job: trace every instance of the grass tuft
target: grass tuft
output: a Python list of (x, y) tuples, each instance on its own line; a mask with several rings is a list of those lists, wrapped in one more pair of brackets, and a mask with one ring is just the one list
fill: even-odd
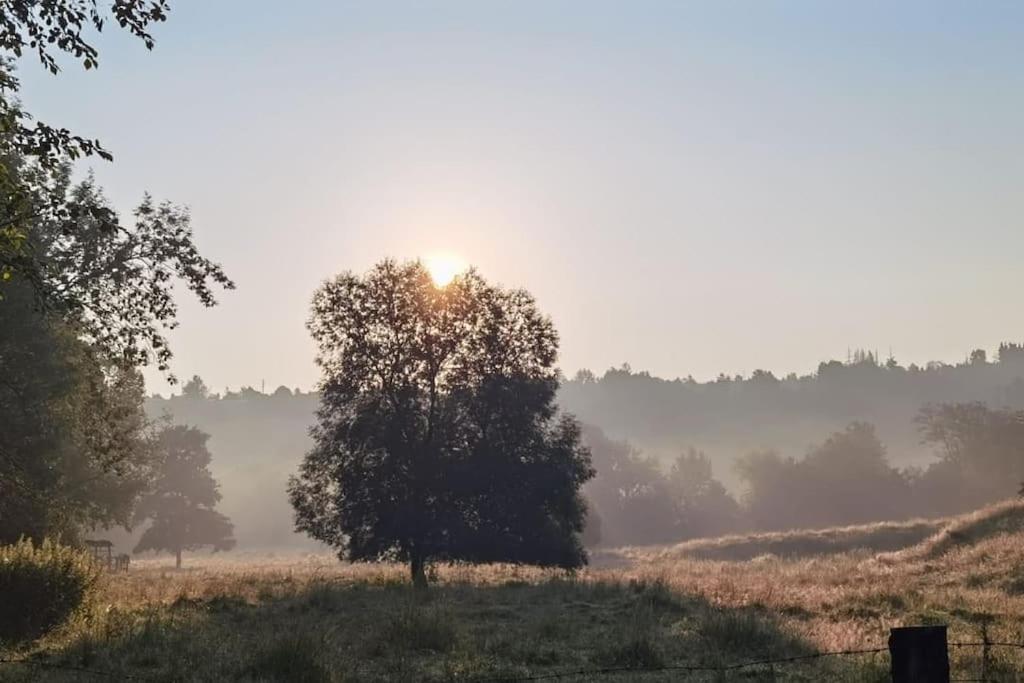
[(377, 637), (378, 644), (385, 648), (391, 647), (414, 651), (427, 651), (441, 653), (451, 652), (458, 640), (458, 631), (450, 611), (438, 605), (422, 605), (410, 599), (401, 609), (385, 618), (384, 625)]
[(310, 637), (300, 636), (288, 636), (274, 642), (258, 653), (246, 671), (247, 675), (258, 681), (291, 681), (297, 683), (325, 683), (330, 680), (329, 673), (319, 660), (317, 644)]

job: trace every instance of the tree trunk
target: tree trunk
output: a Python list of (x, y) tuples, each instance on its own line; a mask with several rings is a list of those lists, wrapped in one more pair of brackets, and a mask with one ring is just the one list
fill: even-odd
[(428, 582), (425, 570), (425, 564), (424, 559), (419, 553), (414, 551), (410, 557), (410, 571), (414, 589), (423, 590), (428, 587)]
[(176, 569), (181, 569), (182, 559), (181, 560), (182, 552), (180, 548), (176, 550)]

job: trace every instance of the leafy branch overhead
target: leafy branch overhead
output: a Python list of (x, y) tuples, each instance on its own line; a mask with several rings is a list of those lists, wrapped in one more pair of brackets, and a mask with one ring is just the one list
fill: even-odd
[(13, 61), (32, 51), (51, 74), (60, 72), (59, 57), (64, 54), (90, 70), (98, 65), (99, 53), (88, 34), (101, 32), (110, 20), (151, 48), (156, 44), (150, 27), (166, 20), (169, 8), (165, 0), (11, 0), (0, 3), (0, 301), (14, 278), (30, 284), (41, 310), (75, 324), (83, 338), (114, 359), (135, 367), (153, 362), (161, 371), (168, 372), (171, 353), (163, 332), (176, 326), (177, 306), (172, 294), (174, 280), (182, 280), (204, 306), (215, 305), (214, 287), (234, 288), (219, 265), (201, 256), (193, 242), (188, 210), (169, 203), (156, 203), (147, 195), (134, 212), (132, 224), (123, 224), (90, 177), (76, 186), (70, 182), (70, 162), (87, 155), (111, 158), (98, 142), (33, 120), (16, 98), (21, 85), (13, 73)]
[(25, 169), (23, 187), (32, 188), (32, 194), (20, 207), (30, 217), (23, 225), (31, 247), (21, 254), (21, 272), (34, 274), (33, 284), (44, 310), (76, 321), (83, 336), (112, 357), (134, 366), (155, 362), (159, 369), (167, 372), (172, 355), (163, 332), (176, 326), (177, 305), (173, 296), (174, 281), (179, 280), (206, 306), (215, 305), (214, 287), (235, 288), (220, 266), (200, 254), (194, 243), (188, 210), (166, 202), (157, 204), (147, 195), (134, 212), (132, 225), (123, 224), (91, 177), (76, 185), (71, 184), (69, 166), (65, 164), (51, 171), (37, 167)]
[(21, 58), (26, 51), (35, 52), (43, 67), (55, 75), (61, 70), (57, 59), (61, 54), (68, 55), (88, 70), (99, 66), (99, 50), (86, 38), (90, 29), (99, 32), (106, 26), (108, 15), (120, 27), (141, 40), (149, 50), (155, 46), (155, 40), (149, 30), (152, 25), (166, 20), (170, 8), (164, 0), (114, 0), (107, 4), (96, 0), (8, 0), (0, 4), (0, 56), (6, 61), (0, 75), (0, 134), (11, 138), (22, 154), (52, 165), (64, 157), (72, 159), (95, 154), (107, 160), (113, 158), (97, 141), (73, 134), (68, 130), (38, 122), (20, 108), (17, 99), (20, 83), (11, 75), (13, 59)]

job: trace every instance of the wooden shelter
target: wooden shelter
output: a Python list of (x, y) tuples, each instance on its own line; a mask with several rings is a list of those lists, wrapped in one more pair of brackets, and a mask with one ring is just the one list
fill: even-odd
[(113, 554), (113, 543), (105, 539), (100, 539), (96, 540), (86, 540), (85, 544), (90, 551), (94, 560), (109, 571), (127, 571), (128, 567), (128, 556), (123, 554), (115, 557)]

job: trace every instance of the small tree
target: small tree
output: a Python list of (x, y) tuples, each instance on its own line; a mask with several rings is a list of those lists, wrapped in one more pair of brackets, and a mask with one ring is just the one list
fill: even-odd
[(340, 557), (356, 560), (407, 560), (415, 586), (426, 586), (425, 564), (435, 560), (500, 561), (576, 568), (587, 561), (581, 540), (586, 507), (578, 488), (593, 475), (589, 453), (580, 443), (580, 429), (573, 418), (558, 415), (555, 404), (557, 337), (550, 320), (540, 313), (528, 293), (494, 288), (472, 270), (440, 288), (419, 262), (406, 264), (384, 261), (363, 277), (346, 273), (324, 284), (315, 295), (310, 329), (319, 349), (317, 361), (323, 371), (318, 423), (312, 432), (315, 444), (288, 487), (298, 529), (338, 549)]
[(163, 428), (155, 437), (156, 478), (153, 489), (142, 497), (135, 514), (135, 523), (152, 520), (133, 552), (166, 550), (175, 554), (177, 568), (181, 567), (181, 552), (211, 545), (213, 552), (234, 548), (233, 526), (229, 519), (212, 508), (220, 501), (219, 487), (209, 471), (211, 455), (206, 445), (209, 435), (193, 427), (175, 425)]
[(182, 396), (191, 399), (204, 400), (210, 397), (210, 390), (199, 375), (194, 375), (182, 388)]
[(691, 447), (688, 451), (681, 453), (672, 464), (668, 479), (678, 510), (681, 536), (686, 537), (713, 537), (736, 531), (739, 522), (740, 510), (738, 503), (723, 485), (713, 477), (713, 470), (710, 458), (702, 452)]

